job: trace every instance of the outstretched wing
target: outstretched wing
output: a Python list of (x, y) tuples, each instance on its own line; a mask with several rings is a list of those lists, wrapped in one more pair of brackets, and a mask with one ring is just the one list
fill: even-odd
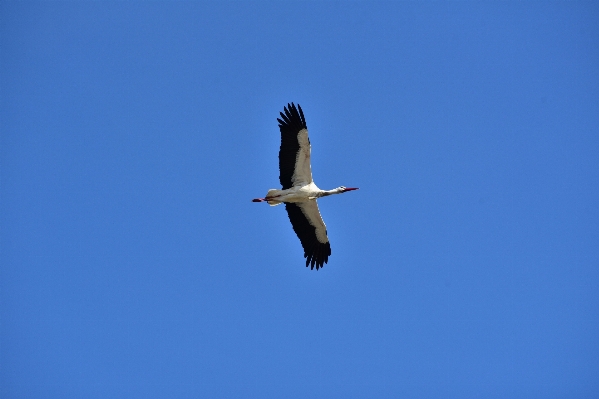
[(312, 270), (315, 266), (317, 270), (322, 267), (328, 262), (328, 258), (331, 254), (331, 249), (327, 234), (326, 227), (320, 214), (316, 200), (305, 201), (307, 202), (295, 203), (285, 203), (286, 209), (290, 220), (294, 230), (300, 240), (304, 250), (304, 256), (306, 259), (306, 268), (309, 264)]
[(310, 162), (310, 154), (311, 150), (306, 122), (301, 108), (298, 103), (297, 109), (293, 102), (283, 109), (285, 111), (280, 113), (282, 119), (277, 118), (281, 135), (281, 143), (279, 155), (280, 181), (283, 189), (288, 189), (294, 186), (308, 184), (312, 182), (312, 178)]

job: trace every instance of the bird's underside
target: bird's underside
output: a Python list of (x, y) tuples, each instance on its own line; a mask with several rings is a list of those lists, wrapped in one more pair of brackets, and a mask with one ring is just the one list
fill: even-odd
[(280, 182), (283, 190), (270, 189), (264, 198), (253, 199), (254, 202), (267, 202), (272, 206), (284, 203), (291, 224), (303, 247), (306, 260), (306, 266), (317, 270), (326, 264), (331, 253), (331, 249), (327, 234), (326, 226), (320, 214), (317, 203), (316, 198), (355, 190), (355, 188), (347, 188), (342, 186), (333, 190), (320, 190), (313, 182), (310, 163), (310, 154), (311, 150), (307, 127), (301, 107), (290, 103), (280, 114), (282, 119), (278, 119), (281, 136), (281, 143), (279, 155)]

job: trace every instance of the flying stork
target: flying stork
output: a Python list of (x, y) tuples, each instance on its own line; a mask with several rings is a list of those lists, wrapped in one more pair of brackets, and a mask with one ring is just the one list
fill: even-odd
[(320, 214), (316, 199), (335, 194), (339, 194), (358, 189), (341, 186), (332, 190), (320, 190), (313, 181), (310, 162), (311, 149), (306, 122), (301, 107), (291, 103), (280, 113), (282, 120), (277, 118), (281, 135), (281, 143), (279, 155), (280, 182), (283, 190), (270, 189), (264, 198), (257, 198), (251, 201), (256, 202), (267, 202), (271, 207), (284, 203), (292, 226), (303, 247), (306, 260), (306, 268), (309, 264), (312, 269), (318, 269), (323, 267), (331, 253), (330, 245), (325, 224)]

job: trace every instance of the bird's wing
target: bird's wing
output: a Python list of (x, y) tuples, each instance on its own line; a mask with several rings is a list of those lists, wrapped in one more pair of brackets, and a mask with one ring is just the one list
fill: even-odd
[(328, 258), (331, 254), (331, 248), (328, 238), (325, 224), (320, 214), (316, 200), (309, 200), (309, 201), (298, 203), (285, 203), (286, 209), (290, 220), (294, 230), (300, 240), (304, 250), (304, 256), (306, 259), (306, 268), (309, 264), (312, 270), (315, 266), (317, 270), (322, 267), (328, 262)]
[(310, 160), (310, 154), (311, 150), (306, 122), (301, 107), (291, 103), (284, 108), (284, 112), (280, 113), (282, 119), (277, 118), (281, 134), (281, 143), (279, 155), (280, 181), (283, 189), (288, 189), (294, 186), (302, 186), (312, 182), (312, 178)]

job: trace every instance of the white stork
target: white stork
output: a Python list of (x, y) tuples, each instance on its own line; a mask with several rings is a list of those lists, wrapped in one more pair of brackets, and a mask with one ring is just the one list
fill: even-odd
[(316, 200), (318, 198), (335, 194), (339, 194), (358, 189), (341, 186), (332, 190), (320, 190), (313, 181), (310, 162), (311, 149), (306, 122), (301, 107), (292, 103), (284, 107), (284, 113), (280, 113), (282, 120), (277, 118), (281, 135), (281, 144), (279, 154), (280, 182), (283, 190), (269, 189), (265, 198), (255, 198), (252, 202), (266, 202), (273, 207), (284, 202), (290, 220), (294, 230), (301, 242), (306, 260), (306, 268), (309, 264), (311, 269), (323, 267), (331, 253), (330, 245), (325, 224), (320, 214)]

